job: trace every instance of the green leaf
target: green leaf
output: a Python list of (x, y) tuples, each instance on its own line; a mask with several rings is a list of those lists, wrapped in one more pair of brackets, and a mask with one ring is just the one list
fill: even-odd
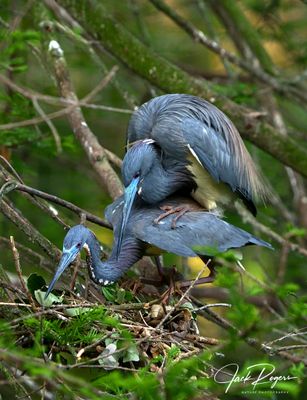
[(34, 295), (39, 304), (43, 306), (48, 307), (55, 303), (62, 303), (62, 297), (55, 296), (54, 294), (50, 293), (46, 300), (45, 297), (46, 292), (39, 290), (35, 290), (34, 293)]
[(238, 251), (233, 250), (229, 250), (225, 252), (221, 252), (216, 248), (208, 246), (193, 246), (192, 248), (196, 253), (203, 254), (214, 257), (219, 257), (224, 259), (228, 261), (241, 261), (243, 258), (242, 253)]
[(287, 224), (287, 228), (286, 235), (289, 237), (303, 237), (307, 235), (307, 230), (303, 228), (301, 228), (294, 226), (291, 224)]
[(177, 346), (173, 344), (172, 344), (171, 348), (168, 350), (167, 354), (169, 358), (173, 359), (177, 357), (181, 352), (180, 348)]
[(226, 261), (233, 262), (238, 261), (242, 261), (243, 257), (242, 253), (239, 251), (232, 250), (228, 250), (228, 251), (219, 254), (219, 257), (225, 259)]
[(126, 292), (125, 289), (121, 288), (119, 288), (118, 292), (117, 290), (116, 302), (120, 304), (124, 303), (125, 302), (125, 298), (126, 296), (125, 297)]
[(305, 370), (305, 366), (303, 362), (298, 363), (300, 364), (293, 364), (290, 369), (290, 372), (293, 376), (299, 378), (297, 379), (302, 379), (304, 378)]
[(295, 283), (290, 282), (276, 288), (277, 293), (282, 299), (286, 299), (289, 295), (295, 296), (299, 289), (299, 286)]
[(91, 308), (87, 307), (77, 307), (75, 308), (69, 308), (65, 309), (65, 314), (72, 317), (81, 315), (82, 314), (86, 313), (92, 310)]
[(139, 353), (138, 349), (134, 343), (132, 343), (129, 347), (124, 354), (123, 358), (123, 362), (127, 362), (131, 361), (138, 362), (139, 360)]
[(106, 300), (111, 302), (115, 302), (116, 296), (117, 295), (116, 292), (113, 287), (101, 287), (102, 293)]

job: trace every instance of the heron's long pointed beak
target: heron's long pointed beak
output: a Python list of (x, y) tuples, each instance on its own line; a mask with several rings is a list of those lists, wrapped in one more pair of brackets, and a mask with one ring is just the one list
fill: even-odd
[(58, 279), (69, 265), (73, 262), (77, 255), (80, 251), (81, 250), (75, 247), (72, 247), (72, 248), (68, 250), (64, 250), (60, 261), (58, 267), (50, 284), (44, 298), (46, 299), (49, 295)]
[(137, 177), (132, 180), (129, 186), (125, 189), (124, 198), (124, 204), (122, 214), (122, 219), (119, 232), (119, 237), (117, 245), (116, 257), (118, 258), (120, 251), (124, 234), (129, 217), (135, 197), (137, 193), (138, 188), (138, 184), (141, 178)]

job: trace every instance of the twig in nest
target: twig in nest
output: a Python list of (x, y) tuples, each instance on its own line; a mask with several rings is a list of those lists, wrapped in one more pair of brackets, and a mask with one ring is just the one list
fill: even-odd
[(196, 277), (191, 283), (187, 290), (183, 293), (181, 297), (174, 307), (167, 313), (157, 326), (156, 328), (157, 330), (161, 328), (166, 320), (170, 317), (174, 310), (180, 305), (183, 300), (187, 297), (191, 290), (194, 286), (199, 278), (205, 270), (207, 267), (207, 265), (205, 265), (200, 271)]
[(20, 263), (19, 253), (15, 245), (15, 242), (13, 236), (10, 236), (10, 241), (14, 260), (17, 274), (19, 278), (19, 280), (24, 292), (26, 295), (31, 305), (36, 310), (36, 306), (33, 298), (24, 281), (22, 274)]

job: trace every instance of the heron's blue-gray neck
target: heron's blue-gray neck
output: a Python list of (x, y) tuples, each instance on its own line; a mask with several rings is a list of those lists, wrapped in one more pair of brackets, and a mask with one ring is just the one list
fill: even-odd
[(141, 184), (141, 189), (138, 193), (140, 196), (146, 203), (153, 204), (157, 203), (161, 201), (180, 190), (188, 193), (193, 190), (195, 185), (191, 174), (186, 167), (187, 163), (185, 162), (171, 161), (172, 166), (168, 164), (166, 159), (165, 165), (160, 162), (155, 164), (149, 172), (144, 178)]
[(125, 272), (127, 270), (141, 258), (143, 254), (142, 247), (142, 242), (132, 237), (124, 238), (118, 258), (116, 256), (116, 243), (113, 247), (111, 255), (107, 261), (101, 261), (100, 256), (101, 254), (100, 245), (96, 238), (86, 243), (87, 255), (87, 263), (90, 276), (97, 284), (107, 285), (117, 281)]

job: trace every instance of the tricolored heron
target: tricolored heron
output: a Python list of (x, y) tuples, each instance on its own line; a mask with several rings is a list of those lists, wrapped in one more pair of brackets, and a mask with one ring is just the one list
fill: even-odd
[[(73, 226), (68, 232), (64, 240), (62, 257), (56, 272), (46, 294), (46, 298), (63, 272), (73, 261), (83, 247), (88, 253), (87, 259), (90, 276), (97, 284), (106, 285), (116, 282), (128, 269), (145, 255), (156, 255), (165, 251), (174, 253), (181, 256), (191, 257), (211, 255), (212, 251), (223, 252), (231, 248), (239, 248), (251, 244), (271, 248), (271, 245), (247, 232), (232, 225), (222, 220), (216, 215), (210, 212), (199, 211), (200, 207), (192, 198), (169, 198), (155, 205), (149, 205), (140, 200), (136, 201), (127, 224), (120, 251), (117, 258), (117, 249), (119, 240), (120, 226), (124, 204), (124, 197), (122, 196), (106, 208), (105, 216), (114, 228), (114, 238), (112, 251), (108, 261), (101, 261), (101, 247), (93, 232), (82, 225)], [(191, 211), (182, 216), (176, 225), (175, 229), (172, 228), (172, 217), (168, 216), (157, 224), (153, 222), (161, 213), (161, 208), (166, 204), (174, 207), (188, 205)]]
[(125, 188), (125, 206), (123, 212), (122, 231), (124, 231), (134, 199), (137, 193), (149, 204), (154, 204), (181, 189), (186, 194), (190, 193), (208, 211), (234, 202), (237, 197), (241, 198), (249, 210), (256, 216), (255, 198), (264, 196), (265, 190), (260, 176), (236, 128), (229, 118), (220, 110), (212, 104), (198, 97), (184, 94), (168, 94), (151, 99), (140, 107), (132, 116), (128, 125), (127, 140), (128, 150), (123, 162), (122, 172)]

